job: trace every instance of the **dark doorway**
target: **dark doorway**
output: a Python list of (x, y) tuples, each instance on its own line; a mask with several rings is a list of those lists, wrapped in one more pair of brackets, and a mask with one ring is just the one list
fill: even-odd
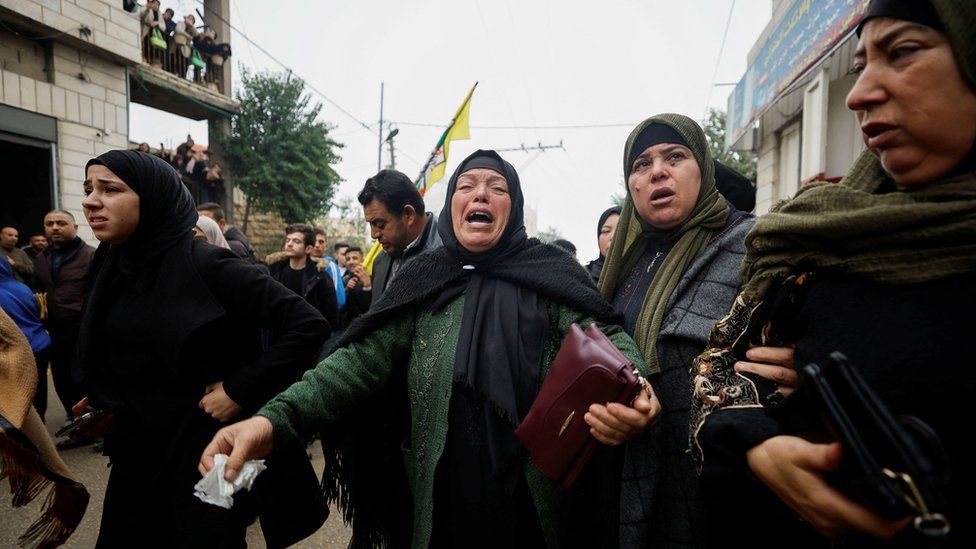
[(43, 234), (43, 216), (55, 206), (52, 197), (51, 151), (50, 144), (42, 147), (13, 142), (0, 137), (0, 166), (3, 166), (4, 173), (0, 180), (0, 227), (11, 226), (18, 230), (20, 237), (20, 245), (25, 245), (32, 234)]

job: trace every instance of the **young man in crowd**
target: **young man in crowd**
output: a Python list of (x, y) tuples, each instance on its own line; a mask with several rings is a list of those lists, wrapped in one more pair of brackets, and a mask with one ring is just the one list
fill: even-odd
[(403, 264), (423, 251), (437, 247), (442, 244), (436, 229), (436, 217), (431, 213), (425, 212), (424, 200), (408, 176), (396, 170), (382, 170), (367, 180), (357, 199), (363, 207), (365, 220), (370, 224), (372, 238), (379, 241), (383, 248), (373, 263), (373, 277), (372, 304), (376, 303)]
[[(44, 216), (45, 234), (51, 245), (35, 258), (37, 290), (46, 293), (48, 313), (47, 327), (52, 339), (50, 358), (51, 370), (56, 392), (70, 419), (71, 409), (83, 396), (71, 380), (71, 366), (77, 340), (82, 307), (85, 298), (91, 262), (96, 250), (76, 235), (78, 226), (72, 214), (65, 210), (53, 210)], [(66, 440), (58, 445), (62, 449), (90, 442)]]
[(315, 243), (311, 255), (312, 260), (317, 263), (320, 269), (324, 269), (327, 273), (333, 283), (338, 305), (340, 312), (344, 309), (346, 302), (346, 293), (342, 281), (342, 273), (339, 266), (333, 258), (325, 254), (328, 248), (328, 241), (324, 229), (313, 227), (315, 238)]
[(0, 255), (4, 256), (4, 260), (8, 261), (13, 268), (15, 278), (19, 281), (32, 286), (33, 280), (34, 267), (32, 260), (24, 251), (17, 247), (19, 236), (18, 230), (13, 227), (7, 226), (0, 229)]
[(371, 304), (372, 288), (371, 278), (362, 264), (363, 260), (363, 250), (357, 246), (347, 247), (345, 252), (346, 272), (342, 277), (342, 281), (347, 294), (347, 304), (342, 316), (343, 328), (347, 327), (353, 320), (368, 310)]
[(269, 265), (271, 276), (286, 287), (302, 297), (325, 317), (334, 331), (339, 327), (339, 312), (334, 285), (328, 274), (310, 258), (315, 242), (315, 231), (306, 225), (292, 224), (285, 228), (284, 258)]
[(49, 244), (45, 235), (41, 233), (39, 234), (31, 235), (28, 245), (21, 248), (33, 262), (34, 259), (47, 248)]
[(216, 221), (229, 245), (231, 250), (237, 255), (243, 259), (247, 259), (253, 261), (257, 261), (255, 252), (244, 232), (236, 227), (228, 226), (226, 220), (224, 212), (221, 206), (214, 202), (206, 202), (197, 206), (197, 211), (199, 215), (207, 216)]
[(345, 276), (347, 270), (345, 253), (350, 246), (348, 243), (342, 242), (337, 242), (333, 248), (333, 258), (339, 266), (340, 275)]

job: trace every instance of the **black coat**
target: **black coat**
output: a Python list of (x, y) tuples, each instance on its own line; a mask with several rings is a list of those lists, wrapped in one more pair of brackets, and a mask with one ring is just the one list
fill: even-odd
[(246, 235), (241, 229), (232, 226), (227, 229), (224, 234), (230, 248), (234, 253), (240, 257), (254, 262), (258, 262), (254, 249)]
[[(306, 262), (306, 266), (303, 274), (302, 297), (322, 315), (333, 329), (337, 329), (340, 325), (338, 303), (335, 287), (329, 274), (317, 266), (309, 256)], [(269, 265), (271, 276), (281, 283), (284, 270), (290, 267), (287, 258)]]
[[(194, 469), (205, 446), (222, 425), (197, 407), (207, 385), (222, 380), (226, 394), (245, 410), (235, 421), (247, 417), (312, 366), (330, 330), (326, 321), (306, 302), (228, 250), (195, 241), (191, 234), (163, 254), (150, 292), (145, 294), (143, 314), (133, 310), (132, 323), (149, 326), (148, 344), (128, 357), (132, 369), (121, 374), (108, 370), (106, 357), (113, 356), (118, 369), (118, 352), (106, 350), (99, 325), (116, 287), (110, 277), (97, 278), (82, 313), (80, 342), (73, 373), (97, 406), (113, 409), (119, 427), (106, 440), (106, 451), (112, 459), (113, 470), (106, 496), (118, 503), (103, 516), (103, 529), (120, 529), (119, 539), (131, 541), (129, 534), (145, 527), (165, 538), (164, 518), (150, 519), (143, 502), (156, 502), (162, 511), (185, 504), (199, 475)], [(261, 475), (254, 489), (268, 545), (280, 546), (297, 541), (317, 529), (328, 510), (314, 503), (318, 485), (303, 447), (276, 448), (268, 460), (280, 464)], [(271, 331), (273, 343), (265, 350), (262, 345), (261, 328)], [(107, 256), (100, 251), (95, 260), (97, 266)]]
[[(49, 324), (56, 328), (68, 324), (74, 324), (79, 318), (86, 292), (90, 264), (95, 253), (95, 249), (77, 237), (63, 250), (55, 250), (52, 245), (34, 259), (36, 291), (47, 293)], [(54, 252), (67, 253), (55, 278), (52, 268), (52, 260)]]

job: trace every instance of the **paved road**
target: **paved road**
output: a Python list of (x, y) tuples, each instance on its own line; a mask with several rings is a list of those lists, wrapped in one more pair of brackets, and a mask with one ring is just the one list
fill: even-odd
[[(85, 516), (78, 529), (63, 547), (69, 548), (92, 548), (97, 538), (105, 487), (108, 477), (107, 458), (95, 452), (88, 446), (62, 452), (62, 457), (71, 469), (87, 487), (91, 494), (91, 500)], [(17, 539), (40, 513), (43, 495), (24, 508), (12, 509), (8, 480), (3, 480), (0, 485), (0, 548), (17, 548)], [(350, 532), (342, 522), (338, 512), (334, 510), (324, 526), (314, 535), (293, 547), (313, 549), (342, 549), (347, 546)], [(63, 408), (55, 395), (53, 384), (49, 379), (49, 407), (46, 415), (47, 427), (52, 436), (66, 417)], [(249, 547), (265, 547), (259, 524), (255, 523), (248, 530), (247, 540)], [(313, 466), (319, 473), (322, 468), (321, 447), (314, 444)]]

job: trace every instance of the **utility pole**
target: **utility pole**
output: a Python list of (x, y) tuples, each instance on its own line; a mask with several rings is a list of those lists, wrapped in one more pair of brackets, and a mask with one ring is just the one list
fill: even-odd
[(383, 137), (383, 115), (384, 93), (384, 82), (381, 82), (380, 112), (378, 131), (378, 150), (377, 171), (381, 170), (382, 168)]
[(390, 162), (389, 169), (394, 170), (396, 169), (395, 158), (395, 151), (394, 138), (399, 134), (399, 129), (393, 127), (393, 123), (389, 123), (389, 132), (385, 141), (389, 144)]

